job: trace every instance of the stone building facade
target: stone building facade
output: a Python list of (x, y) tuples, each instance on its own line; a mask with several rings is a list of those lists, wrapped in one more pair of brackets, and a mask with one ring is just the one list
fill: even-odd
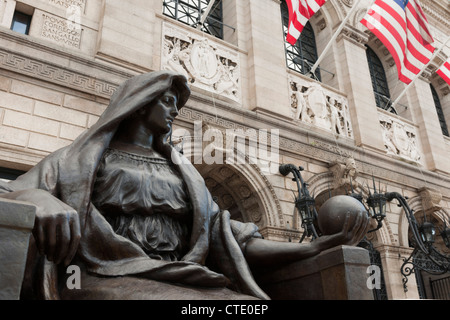
[[(358, 7), (320, 64), (320, 79), (314, 79), (297, 68), (301, 63), (290, 58), (283, 33), (282, 0), (217, 0), (213, 8), (221, 21), (207, 19), (203, 29), (188, 22), (196, 12), (190, 7), (201, 6), (204, 10), (210, 1), (82, 0), (0, 0), (0, 163), (3, 178), (10, 179), (33, 166), (49, 153), (68, 144), (98, 119), (118, 85), (136, 74), (163, 69), (173, 70), (187, 75), (192, 89), (192, 97), (175, 121), (174, 142), (195, 164), (218, 203), (236, 219), (255, 222), (265, 238), (281, 241), (299, 241), (303, 232), (299, 216), (294, 210), (294, 198), (297, 188), (291, 177), (278, 173), (279, 164), (293, 164), (304, 168), (303, 175), (318, 207), (331, 195), (348, 193), (350, 186), (367, 197), (375, 179), (377, 188), (405, 195), (419, 222), (426, 218), (441, 228), (450, 220), (450, 138), (443, 133), (442, 122), (450, 123), (450, 87), (434, 72), (450, 55), (448, 46), (439, 54), (396, 106), (395, 111), (377, 106), (377, 95), (372, 84), (373, 71), (366, 55), (369, 49), (376, 55), (384, 70), (388, 92), (394, 100), (406, 86), (397, 80), (396, 67), (387, 49), (360, 22), (372, 1), (331, 0), (309, 21), (317, 55), (323, 51), (337, 28), (354, 5)], [(393, 200), (387, 204), (387, 215), (380, 229), (367, 236), (379, 256), (387, 299), (423, 298), (413, 274), (404, 289), (400, 268), (404, 259), (412, 252), (408, 239), (408, 222), (402, 210)], [(437, 47), (450, 35), (450, 7), (447, 0), (421, 0)], [(183, 4), (189, 14), (180, 14)], [(436, 246), (446, 249), (439, 239)], [(424, 286), (428, 299), (432, 294)]]

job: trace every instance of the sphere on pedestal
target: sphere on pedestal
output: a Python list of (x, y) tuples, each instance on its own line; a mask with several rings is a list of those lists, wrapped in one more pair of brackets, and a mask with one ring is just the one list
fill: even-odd
[(321, 207), (318, 212), (318, 225), (323, 235), (329, 235), (338, 233), (343, 229), (347, 214), (349, 214), (349, 230), (352, 230), (355, 225), (358, 216), (362, 216), (365, 219), (369, 219), (367, 210), (360, 201), (352, 197), (344, 195), (338, 195), (327, 200)]

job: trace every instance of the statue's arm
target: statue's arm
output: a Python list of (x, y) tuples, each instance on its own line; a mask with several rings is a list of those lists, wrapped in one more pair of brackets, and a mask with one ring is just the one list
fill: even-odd
[(24, 201), (34, 204), (37, 208), (33, 233), (39, 253), (47, 256), (48, 260), (57, 263), (64, 262), (67, 266), (73, 258), (75, 254), (81, 237), (80, 224), (78, 213), (72, 208), (46, 191), (38, 189), (30, 189), (0, 194), (0, 197), (13, 200)]
[(286, 264), (305, 259), (314, 256), (327, 249), (341, 245), (356, 245), (364, 235), (367, 229), (368, 220), (363, 218), (362, 216), (358, 216), (354, 225), (350, 229), (349, 220), (349, 215), (347, 215), (344, 225), (341, 231), (335, 234), (322, 236), (309, 243), (303, 243), (281, 242), (268, 240), (257, 238), (252, 238), (247, 242), (245, 250), (245, 257), (250, 266), (273, 266)]

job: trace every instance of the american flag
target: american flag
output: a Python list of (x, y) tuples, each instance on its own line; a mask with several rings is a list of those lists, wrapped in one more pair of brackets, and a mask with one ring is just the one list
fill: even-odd
[(450, 57), (437, 71), (437, 72), (450, 86)]
[(366, 15), (360, 22), (371, 30), (390, 52), (397, 66), (399, 80), (407, 84), (409, 84), (414, 78), (432, 58), (435, 49), (433, 44), (434, 40), (429, 31), (426, 17), (420, 5), (417, 0), (376, 0)]
[(326, 0), (286, 0), (288, 8), (289, 14), (289, 24), (286, 39), (290, 44), (294, 45), (298, 39), (304, 27), (310, 18), (325, 4)]

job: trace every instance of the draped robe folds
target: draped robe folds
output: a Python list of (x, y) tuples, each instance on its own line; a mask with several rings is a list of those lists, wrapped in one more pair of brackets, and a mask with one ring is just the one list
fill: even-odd
[[(186, 102), (190, 94), (185, 77), (171, 72), (161, 71), (135, 76), (121, 85), (112, 97), (109, 105), (96, 124), (82, 134), (70, 145), (56, 151), (45, 158), (29, 171), (14, 181), (0, 184), (0, 193), (31, 189), (41, 189), (48, 192), (76, 210), (79, 215), (82, 235), (75, 260), (81, 261), (88, 272), (102, 277), (133, 276), (145, 279), (171, 282), (196, 287), (222, 287), (230, 286), (235, 290), (262, 299), (269, 298), (255, 283), (242, 251), (246, 241), (253, 236), (259, 236), (256, 226), (250, 223), (246, 224), (230, 220), (227, 212), (221, 212), (206, 187), (203, 179), (193, 165), (172, 148), (172, 158), (186, 184), (192, 205), (193, 220), (189, 252), (179, 261), (170, 262), (149, 258), (141, 248), (127, 239), (115, 234), (111, 226), (91, 202), (91, 197), (98, 167), (104, 153), (108, 147), (121, 121), (169, 89), (175, 86), (179, 92), (178, 107), (181, 108)], [(216, 260), (221, 269), (216, 273), (205, 266), (206, 258)], [(47, 297), (60, 297), (56, 291), (51, 294), (47, 293)], [(47, 280), (42, 286), (49, 286), (51, 281)], [(44, 287), (44, 291), (53, 289)]]

